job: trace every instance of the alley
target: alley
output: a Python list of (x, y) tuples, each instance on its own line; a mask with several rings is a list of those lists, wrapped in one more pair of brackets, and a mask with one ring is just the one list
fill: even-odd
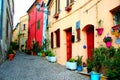
[(87, 77), (79, 74), (75, 71), (71, 71), (66, 69), (65, 66), (63, 66), (59, 64), (55, 63), (51, 63), (44, 59), (38, 56), (25, 55), (27, 54), (17, 52), (17, 53), (13, 61), (8, 61), (10, 60), (5, 61), (4, 63), (0, 65), (0, 80), (90, 80)]

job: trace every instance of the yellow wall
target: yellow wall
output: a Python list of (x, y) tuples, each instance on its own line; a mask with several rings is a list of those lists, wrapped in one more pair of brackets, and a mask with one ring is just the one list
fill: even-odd
[[(54, 0), (50, 3), (49, 8), (50, 13), (49, 18), (49, 26), (50, 24), (48, 31), (49, 29), (49, 36), (51, 32), (56, 31), (59, 27), (60, 29), (60, 48), (58, 48), (54, 47), (53, 50), (57, 57), (57, 62), (61, 64), (65, 65), (66, 59), (66, 34), (64, 30), (70, 27), (72, 27), (72, 34), (74, 34), (75, 36), (75, 41), (76, 42), (72, 43), (72, 57), (76, 58), (76, 56), (81, 55), (83, 55), (83, 62), (85, 62), (87, 58), (87, 49), (83, 49), (83, 45), (86, 44), (86, 33), (83, 31), (82, 30), (86, 25), (90, 24), (94, 26), (94, 47), (99, 47), (97, 46), (104, 45), (105, 47), (105, 43), (103, 41), (104, 36), (107, 36), (108, 32), (110, 37), (111, 36), (112, 36), (113, 39), (112, 44), (113, 46), (117, 47), (119, 46), (115, 44), (115, 37), (112, 35), (111, 34), (111, 27), (114, 26), (113, 22), (113, 18), (111, 12), (110, 14), (110, 10), (111, 10), (116, 7), (120, 5), (120, 0), (75, 0), (74, 4), (72, 6), (72, 10), (69, 12), (65, 11), (66, 4), (66, 0), (60, 0), (60, 11), (59, 18), (57, 19), (53, 18), (53, 16), (55, 13), (55, 0)], [(101, 36), (97, 35), (97, 33), (95, 29), (98, 27), (98, 23), (97, 23), (101, 18), (104, 21), (103, 24), (104, 31), (102, 35)], [(81, 36), (81, 40), (79, 41), (77, 41), (76, 37), (76, 22), (79, 21), (80, 19)], [(54, 41), (55, 43), (55, 40)]]
[(20, 24), (18, 23), (15, 28), (13, 32), (12, 40), (13, 42), (15, 41), (19, 42), (18, 41), (19, 30), (20, 28)]
[[(20, 18), (20, 34), (25, 34), (23, 35), (25, 36), (21, 35), (20, 38), (20, 45), (19, 46), (21, 51), (21, 45), (24, 45), (23, 49), (25, 49), (26, 43), (26, 41), (28, 37), (28, 14), (25, 15)], [(24, 25), (25, 23), (25, 27), (26, 27), (24, 31)], [(24, 40), (22, 43), (23, 38)]]

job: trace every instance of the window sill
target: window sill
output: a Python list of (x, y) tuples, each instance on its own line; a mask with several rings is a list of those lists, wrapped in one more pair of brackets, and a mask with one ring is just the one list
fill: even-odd
[(111, 28), (114, 30), (118, 30), (120, 28), (120, 24), (116, 25)]
[(54, 16), (54, 18), (58, 19), (57, 18), (59, 17), (59, 13), (55, 13)]
[(71, 4), (65, 7), (66, 12), (67, 11), (70, 11), (72, 8), (73, 3), (71, 3)]

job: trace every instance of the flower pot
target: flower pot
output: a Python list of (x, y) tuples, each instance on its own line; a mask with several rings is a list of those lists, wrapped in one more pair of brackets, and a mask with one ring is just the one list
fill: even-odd
[(72, 70), (76, 70), (77, 68), (77, 62), (66, 62), (66, 68)]
[(51, 62), (56, 62), (56, 57), (54, 55), (53, 57), (50, 57), (47, 59)]
[(111, 47), (111, 42), (106, 42), (106, 47), (109, 48)]
[(15, 55), (16, 54), (8, 54), (8, 58), (9, 60), (13, 60)]
[(100, 80), (100, 74), (95, 72), (91, 72), (90, 75), (91, 75), (90, 80)]
[(79, 71), (82, 71), (82, 66), (77, 66), (77, 70)]
[(96, 29), (99, 36), (100, 35), (102, 34), (104, 29), (102, 28), (98, 28)]

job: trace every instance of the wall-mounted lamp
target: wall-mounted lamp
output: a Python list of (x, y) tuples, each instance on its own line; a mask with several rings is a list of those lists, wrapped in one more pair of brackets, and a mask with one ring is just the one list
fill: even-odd
[[(49, 9), (46, 9), (47, 7), (43, 1), (42, 4), (41, 4), (37, 2), (36, 5), (37, 11), (44, 12), (49, 15), (50, 13), (51, 12), (47, 10)], [(41, 7), (44, 7), (46, 10), (41, 10)]]

